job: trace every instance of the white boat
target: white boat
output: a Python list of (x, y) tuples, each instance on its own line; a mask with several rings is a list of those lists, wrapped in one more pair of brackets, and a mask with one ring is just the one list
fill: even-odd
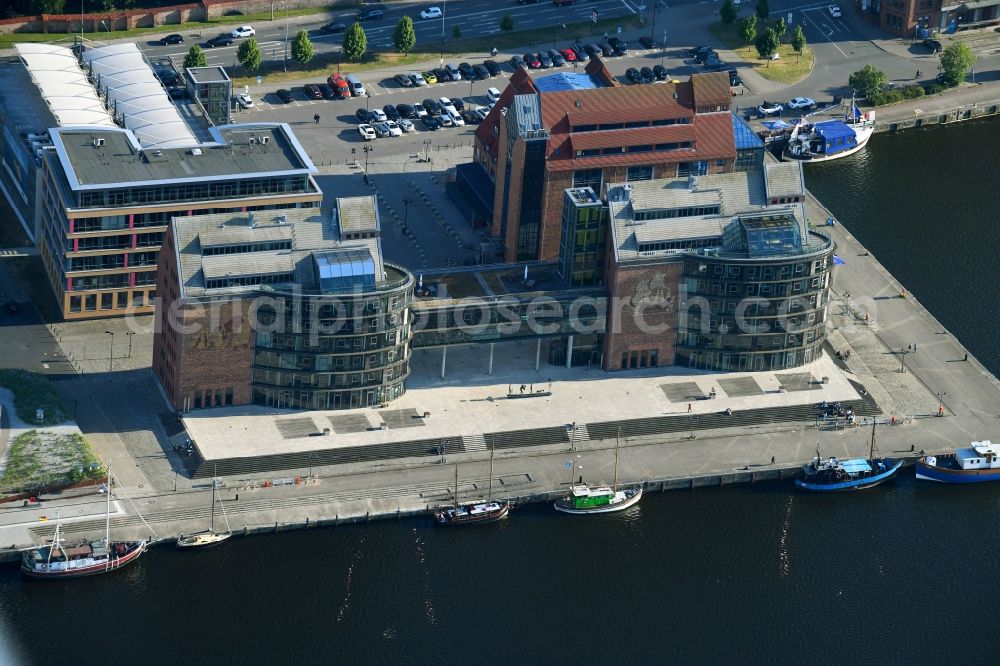
[(66, 544), (61, 537), (60, 517), (57, 511), (56, 528), (51, 544), (28, 550), (22, 554), (21, 570), (25, 576), (38, 579), (51, 579), (74, 578), (107, 573), (119, 569), (136, 560), (144, 553), (149, 543), (145, 540), (110, 540), (110, 512), (113, 487), (110, 461), (108, 471), (105, 539), (93, 541), (86, 539)]
[(183, 549), (191, 549), (206, 548), (220, 544), (232, 536), (232, 532), (225, 512), (225, 508), (220, 498), (219, 504), (221, 506), (226, 525), (226, 532), (216, 532), (214, 528), (214, 521), (217, 485), (216, 478), (212, 479), (212, 496), (210, 526), (208, 530), (187, 535), (182, 534), (177, 541), (177, 547)]
[(618, 462), (619, 436), (616, 440), (615, 453), (614, 480), (612, 486), (604, 486), (592, 487), (581, 484), (572, 484), (568, 495), (554, 503), (554, 508), (561, 512), (578, 515), (618, 512), (630, 508), (639, 502), (643, 493), (642, 486), (632, 486), (619, 489), (617, 481), (618, 473)]
[(810, 163), (824, 162), (849, 156), (863, 149), (875, 131), (874, 112), (863, 114), (852, 103), (852, 114), (843, 120), (838, 119), (808, 123), (806, 118), (802, 118), (795, 126), (782, 155), (782, 159), (797, 160)]
[(492, 501), (492, 488), (494, 449), (491, 445), (488, 491), (487, 500), (483, 502), (459, 503), (458, 498), (459, 487), (458, 480), (458, 464), (455, 465), (455, 505), (440, 507), (434, 511), (434, 517), (437, 524), (444, 526), (453, 526), (492, 523), (506, 518), (513, 504), (510, 500)]

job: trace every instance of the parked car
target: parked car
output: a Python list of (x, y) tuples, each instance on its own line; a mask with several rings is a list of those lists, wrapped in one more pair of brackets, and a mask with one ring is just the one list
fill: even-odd
[(518, 0), (518, 3), (522, 5), (527, 4), (534, 4), (538, 3), (539, 0)]
[(717, 59), (719, 58), (718, 54), (714, 50), (710, 50), (698, 54), (694, 56), (694, 60), (696, 64), (703, 64), (712, 58)]
[(536, 54), (536, 58), (541, 64), (542, 68), (550, 68), (553, 66), (553, 62), (546, 52), (541, 52)]
[(321, 91), (323, 98), (330, 100), (334, 99), (338, 99), (337, 91), (327, 84), (318, 84)]
[(387, 119), (395, 121), (398, 121), (401, 117), (400, 113), (394, 105), (388, 104), (383, 107), (383, 111)]
[(362, 108), (358, 108), (355, 113), (356, 117), (360, 123), (368, 123), (372, 120), (370, 112), (366, 109)]
[(790, 109), (794, 110), (811, 109), (815, 107), (815, 102), (812, 98), (804, 97), (796, 97), (789, 101), (786, 106)]
[(654, 49), (658, 48), (658, 46), (654, 39), (647, 35), (644, 35), (638, 40), (643, 47), (647, 49)]
[(379, 138), (385, 138), (390, 136), (390, 133), (388, 127), (385, 123), (375, 123), (371, 125), (371, 126)]
[(451, 99), (445, 96), (441, 96), (437, 101), (441, 106), (444, 112), (449, 112), (455, 109), (454, 105)]
[(617, 37), (610, 37), (607, 41), (612, 48), (616, 56), (623, 56), (628, 54), (628, 43)]
[(307, 99), (322, 99), (323, 95), (321, 90), (318, 85), (314, 84), (307, 84), (303, 86), (303, 92)]
[(443, 112), (438, 116), (434, 116), (437, 121), (439, 122), (441, 127), (450, 127), (454, 126), (451, 115), (447, 112)]
[(409, 104), (397, 104), (395, 108), (401, 118), (411, 118), (409, 119), (417, 118), (417, 114), (415, 109), (413, 105)]
[(738, 74), (736, 70), (729, 70), (730, 87), (734, 87), (739, 86), (744, 84), (741, 78)]
[(603, 57), (603, 52), (600, 46), (594, 43), (584, 45), (584, 52), (588, 55), (588, 59), (598, 56)]
[(403, 132), (395, 121), (389, 120), (383, 123), (382, 123), (388, 131), (391, 137), (401, 136)]
[(468, 62), (463, 62), (457, 65), (463, 79), (470, 80), (475, 80), (476, 77), (472, 67)]
[(393, 76), (393, 80), (401, 87), (411, 87), (414, 85), (412, 80), (405, 74), (397, 74)]
[(942, 51), (942, 43), (935, 39), (924, 39), (923, 44), (933, 53), (938, 53)]
[(462, 75), (457, 66), (453, 64), (449, 63), (445, 65), (445, 68), (448, 72), (451, 78), (451, 80), (456, 81), (462, 80)]
[(642, 82), (647, 84), (652, 83), (657, 79), (651, 67), (642, 67), (640, 70), (640, 74)]
[(713, 51), (714, 47), (707, 45), (700, 45), (689, 49), (686, 51), (686, 55), (691, 57), (695, 57), (702, 53)]
[(442, 115), (449, 117), (453, 125), (457, 127), (461, 127), (465, 125), (465, 122), (460, 113), (453, 108)]
[(521, 55), (514, 55), (510, 60), (510, 64), (515, 71), (517, 68), (526, 66)]
[(629, 67), (625, 73), (625, 77), (628, 83), (633, 84), (637, 84), (641, 82), (641, 76), (638, 69), (633, 67)]
[(462, 110), (461, 115), (464, 121), (468, 124), (478, 124), (481, 122), (481, 118), (479, 116), (474, 110), (467, 109), (463, 111)]
[(662, 65), (657, 64), (653, 68), (653, 72), (656, 79), (662, 81), (667, 79), (669, 75), (667, 69)]
[(415, 129), (414, 123), (408, 118), (403, 118), (396, 122), (403, 133), (408, 133), (414, 131)]
[(438, 7), (434, 6), (421, 11), (419, 16), (424, 20), (437, 19), (442, 17), (442, 10)]
[(567, 63), (574, 62), (578, 60), (578, 56), (574, 50), (570, 48), (566, 48), (558, 51), (562, 56)]
[(283, 104), (288, 104), (292, 102), (292, 94), (290, 90), (286, 89), (277, 89), (275, 94)]
[(449, 82), (453, 80), (450, 72), (445, 66), (440, 68), (436, 68), (432, 71), (438, 82)]
[(784, 109), (783, 105), (776, 103), (771, 103), (764, 100), (757, 108), (757, 113), (758, 117), (764, 117), (774, 115), (780, 115)]
[(370, 124), (362, 124), (358, 125), (358, 130), (363, 140), (368, 141), (374, 140), (377, 138), (377, 134), (375, 130)]
[(248, 25), (244, 26), (240, 26), (236, 28), (231, 31), (230, 36), (235, 39), (248, 37), (255, 36), (255, 29), (251, 26)]
[(411, 106), (413, 106), (415, 114), (418, 119), (422, 119), (430, 115), (427, 110), (421, 103), (415, 103)]
[(832, 18), (841, 18), (842, 14), (839, 5), (829, 5), (827, 9)]
[(554, 67), (561, 67), (566, 65), (566, 60), (561, 53), (561, 52), (556, 49), (552, 49), (548, 51), (548, 55)]
[(176, 33), (165, 36), (159, 40), (160, 45), (169, 45), (180, 44), (184, 42), (184, 37), (181, 35)]
[(217, 46), (228, 46), (233, 44), (233, 39), (231, 35), (227, 33), (228, 34), (221, 34), (214, 37), (205, 42), (205, 46), (209, 48), (213, 48)]
[(375, 108), (370, 111), (370, 116), (373, 122), (384, 122), (388, 119), (386, 113), (381, 109)]
[(536, 54), (527, 53), (523, 55), (524, 65), (531, 69), (539, 69), (542, 65), (541, 61), (537, 58)]
[(442, 108), (440, 104), (436, 101), (430, 98), (427, 98), (421, 102), (421, 104), (428, 114), (434, 116), (440, 116), (442, 112)]
[(441, 124), (436, 116), (427, 115), (422, 118), (422, 122), (425, 128), (430, 131), (435, 131), (441, 128)]
[(254, 103), (252, 99), (249, 94), (242, 93), (237, 96), (237, 103), (241, 108), (245, 109), (254, 108)]
[(333, 73), (327, 78), (327, 83), (335, 92), (338, 98), (345, 99), (351, 97), (350, 87), (345, 79), (339, 74)]
[(605, 41), (603, 42), (599, 42), (597, 45), (601, 52), (600, 55), (606, 58), (614, 57), (615, 53), (614, 49), (609, 42)]
[(438, 83), (438, 79), (434, 72), (429, 70), (422, 73), (422, 75), (427, 84), (429, 85)]
[(361, 13), (358, 16), (358, 21), (363, 22), (370, 21), (379, 20), (384, 18), (384, 11), (380, 9), (372, 9)]
[(711, 72), (724, 70), (730, 67), (730, 64), (724, 61), (718, 60), (712, 60), (704, 65), (705, 70)]
[(465, 107), (465, 102), (460, 98), (456, 97), (451, 100), (454, 107), (461, 113)]
[(336, 22), (333, 22), (326, 24), (319, 29), (322, 34), (338, 34), (346, 32), (346, 26), (344, 23)]
[(411, 84), (415, 87), (426, 86), (427, 82), (424, 77), (420, 74), (416, 72), (412, 72), (407, 75), (411, 81)]
[(485, 60), (483, 65), (489, 73), (490, 77), (494, 77), (500, 75), (502, 71), (500, 64), (493, 60)]
[(472, 68), (475, 74), (475, 78), (478, 80), (485, 80), (491, 77), (490, 76), (489, 72), (485, 66), (481, 64), (477, 64), (472, 66)]
[(188, 91), (186, 87), (171, 87), (167, 90), (169, 98), (176, 100), (184, 99), (188, 97)]

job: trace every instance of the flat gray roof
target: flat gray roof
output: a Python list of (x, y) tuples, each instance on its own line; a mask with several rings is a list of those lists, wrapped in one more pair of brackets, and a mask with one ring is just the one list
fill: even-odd
[(205, 143), (182, 148), (141, 148), (133, 133), (119, 128), (89, 128), (81, 126), (64, 127), (52, 130), (53, 142), (71, 187), (75, 190), (100, 189), (169, 183), (173, 181), (198, 181), (206, 179), (233, 179), (295, 173), (315, 173), (317, 169), (285, 123), (267, 123), (223, 126), (211, 130), (216, 143)]
[(11, 125), (15, 130), (14, 134), (28, 132), (44, 132), (58, 124), (50, 108), (43, 99), (25, 67), (20, 64), (15, 65), (0, 65), (0, 106), (3, 110), (3, 123)]
[(380, 224), (375, 196), (366, 196), (337, 198), (336, 205), (340, 230), (342, 234), (377, 232), (380, 228)]
[(224, 82), (231, 80), (223, 67), (213, 66), (207, 67), (193, 67), (186, 70), (194, 83), (201, 83)]

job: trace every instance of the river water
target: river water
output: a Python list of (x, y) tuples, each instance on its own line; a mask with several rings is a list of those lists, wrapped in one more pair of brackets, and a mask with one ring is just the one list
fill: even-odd
[[(519, 508), (504, 524), (459, 530), (435, 529), (427, 519), (410, 519), (233, 540), (217, 550), (191, 554), (155, 549), (132, 567), (115, 575), (62, 583), (23, 582), (15, 566), (0, 567), (0, 663), (71, 663), (127, 660), (142, 663), (584, 663), (608, 662), (673, 663), (995, 663), (1000, 636), (992, 627), (1000, 607), (1000, 584), (995, 571), (1000, 545), (1000, 486), (963, 488), (916, 484), (909, 470), (895, 484), (850, 497), (796, 495), (788, 485), (766, 484), (651, 495), (626, 514), (582, 519), (556, 514), (544, 505)], [(1000, 126), (995, 122), (876, 137), (861, 156), (807, 170), (807, 184), (847, 227), (995, 373), (1000, 355), (994, 343), (998, 217), (996, 154), (1000, 153)]]

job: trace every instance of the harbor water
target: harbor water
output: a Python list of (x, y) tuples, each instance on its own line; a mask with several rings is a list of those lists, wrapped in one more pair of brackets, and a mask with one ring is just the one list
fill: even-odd
[[(115, 575), (65, 582), (27, 582), (13, 565), (0, 566), (0, 663), (93, 663), (126, 660), (147, 664), (208, 663), (623, 663), (995, 663), (1000, 637), (990, 628), (1000, 606), (1000, 583), (993, 571), (1000, 545), (1000, 484), (966, 488), (916, 483), (910, 467), (894, 483), (852, 496), (797, 495), (789, 484), (760, 484), (653, 494), (628, 513), (586, 517), (565, 516), (541, 505), (517, 508), (502, 524), (463, 529), (434, 528), (430, 518), (397, 520), (233, 539), (217, 549), (190, 554), (155, 548), (132, 567)], [(1000, 203), (995, 162), (1000, 146), (1000, 123), (981, 123), (876, 136), (864, 152), (841, 162), (807, 167), (807, 184), (843, 224), (994, 373), (1000, 368), (1000, 352), (995, 343)]]

